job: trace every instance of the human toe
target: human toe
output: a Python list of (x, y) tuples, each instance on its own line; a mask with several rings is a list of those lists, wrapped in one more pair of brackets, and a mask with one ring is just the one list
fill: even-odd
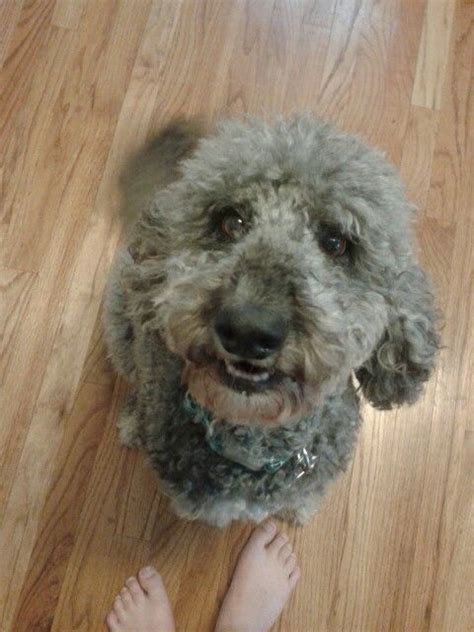
[(161, 577), (154, 567), (148, 566), (149, 567), (142, 568), (139, 572), (138, 577), (141, 587), (152, 597), (158, 597), (166, 593), (164, 587)]
[(296, 585), (300, 577), (301, 572), (299, 567), (297, 565), (290, 574), (289, 577), (289, 583), (292, 590)]
[(287, 559), (284, 566), (285, 570), (288, 574), (289, 575), (294, 571), (297, 565), (297, 558), (296, 556), (293, 552)]
[(278, 557), (279, 561), (285, 564), (286, 562), (292, 554), (293, 550), (291, 545), (288, 541), (279, 551), (278, 553)]
[(120, 592), (120, 596), (123, 604), (126, 609), (131, 607), (133, 605), (134, 601), (130, 591), (128, 587), (124, 586), (121, 590)]
[(134, 601), (140, 600), (144, 595), (143, 589), (142, 588), (136, 577), (131, 577), (126, 580), (126, 585)]
[(278, 533), (274, 538), (269, 544), (267, 548), (272, 554), (278, 555), (281, 550), (288, 542), (288, 536), (284, 533)]
[(111, 632), (116, 632), (114, 631), (119, 630), (119, 621), (114, 611), (112, 610), (107, 614), (106, 618), (106, 622), (108, 627)]
[(113, 611), (117, 618), (119, 622), (124, 618), (125, 614), (125, 605), (121, 596), (122, 595), (118, 595), (114, 600), (113, 605)]
[(273, 539), (277, 530), (276, 524), (273, 521), (267, 520), (256, 527), (250, 537), (249, 542), (251, 545), (255, 545), (260, 547), (264, 547), (268, 545)]

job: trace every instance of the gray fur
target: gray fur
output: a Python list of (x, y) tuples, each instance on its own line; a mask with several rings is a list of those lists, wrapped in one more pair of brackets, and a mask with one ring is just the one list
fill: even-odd
[[(396, 172), (376, 150), (308, 115), (270, 125), (259, 120), (223, 122), (212, 135), (197, 142), (195, 133), (178, 124), (168, 129), (134, 163), (125, 181), (127, 215), (136, 218), (126, 251), (118, 255), (108, 287), (104, 317), (106, 337), (114, 367), (135, 384), (135, 393), (119, 421), (122, 440), (129, 445), (143, 445), (179, 515), (222, 526), (235, 519), (260, 520), (273, 513), (302, 522), (314, 512), (325, 487), (349, 461), (359, 422), (359, 401), (352, 379), (355, 374), (366, 397), (379, 409), (414, 402), (430, 374), (438, 344), (431, 290), (413, 254), (412, 212)], [(290, 323), (289, 336), (271, 368), (285, 376), (276, 388), (260, 394), (237, 392), (219, 384), (215, 373), (216, 359), (227, 357), (212, 328), (219, 306), (253, 302), (284, 314)], [(213, 415), (221, 443), (238, 455), (235, 460), (218, 453), (206, 439), (206, 429), (183, 409), (186, 391)], [(247, 232), (234, 241), (221, 238), (218, 215), (232, 204), (246, 220)], [(330, 225), (349, 239), (349, 252), (338, 258), (331, 257), (321, 247), (322, 235)], [(270, 453), (285, 463), (276, 471), (252, 470), (244, 465), (250, 456), (263, 466)], [(303, 447), (314, 459), (313, 467), (301, 468), (296, 460)]]

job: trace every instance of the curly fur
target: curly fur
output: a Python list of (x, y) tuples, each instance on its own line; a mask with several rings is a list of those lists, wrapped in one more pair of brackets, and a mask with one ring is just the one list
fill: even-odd
[[(125, 214), (132, 227), (127, 250), (118, 255), (109, 283), (104, 315), (106, 337), (114, 367), (136, 385), (136, 393), (121, 422), (121, 436), (127, 444), (143, 443), (179, 515), (223, 525), (234, 519), (258, 520), (275, 513), (304, 520), (312, 513), (325, 486), (348, 462), (359, 423), (358, 398), (351, 378), (355, 375), (365, 396), (379, 409), (414, 402), (430, 374), (438, 344), (431, 290), (413, 254), (412, 213), (395, 170), (385, 161), (381, 153), (309, 115), (270, 124), (257, 120), (222, 122), (215, 132), (198, 140), (197, 127), (177, 122), (168, 128), (129, 166), (125, 179)], [(260, 362), (283, 377), (275, 386), (257, 394), (224, 386), (219, 374), (218, 360), (227, 357), (212, 327), (219, 307), (253, 302), (283, 315), (291, 325), (279, 357)], [(240, 441), (241, 460), (237, 462), (211, 450), (204, 429), (186, 416), (181, 404), (186, 391), (209, 412), (220, 426), (223, 443)], [(236, 206), (245, 217), (247, 232), (235, 240), (224, 240), (215, 227), (223, 207)], [(278, 472), (252, 471), (241, 464), (248, 451), (258, 454), (260, 447), (288, 458)], [(319, 243), (328, 225), (345, 236), (350, 250), (338, 259), (328, 256)], [(294, 458), (298, 447), (306, 446), (316, 458), (316, 466), (300, 476)]]

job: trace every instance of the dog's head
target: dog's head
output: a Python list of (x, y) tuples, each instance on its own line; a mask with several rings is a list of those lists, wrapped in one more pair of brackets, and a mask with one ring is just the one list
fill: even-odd
[(181, 164), (181, 178), (157, 194), (149, 211), (139, 220), (131, 250), (137, 262), (137, 309), (145, 327), (158, 329), (170, 350), (184, 360), (183, 380), (195, 399), (219, 417), (233, 422), (279, 424), (300, 418), (328, 395), (344, 388), (354, 372), (367, 398), (380, 409), (415, 400), (424, 381), (428, 378), (437, 346), (431, 294), (424, 275), (415, 262), (412, 247), (411, 212), (398, 177), (380, 153), (364, 146), (360, 141), (308, 116), (270, 126), (257, 120), (250, 123), (228, 122), (220, 125), (215, 135), (201, 141), (191, 157)]

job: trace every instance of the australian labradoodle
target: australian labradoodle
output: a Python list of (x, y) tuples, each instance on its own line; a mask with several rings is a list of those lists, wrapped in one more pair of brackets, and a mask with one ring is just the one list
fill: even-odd
[(236, 519), (259, 521), (273, 513), (302, 522), (315, 511), (324, 488), (348, 462), (359, 425), (359, 391), (377, 408), (385, 409), (415, 401), (430, 374), (438, 345), (431, 290), (413, 254), (412, 211), (396, 173), (379, 152), (309, 115), (275, 123), (226, 121), (205, 135), (192, 123), (170, 124), (128, 167), (123, 179), (129, 236), (126, 248), (117, 255), (105, 300), (105, 333), (114, 367), (132, 383), (134, 389), (119, 419), (120, 438), (126, 445), (144, 447), (178, 515), (222, 526)]

